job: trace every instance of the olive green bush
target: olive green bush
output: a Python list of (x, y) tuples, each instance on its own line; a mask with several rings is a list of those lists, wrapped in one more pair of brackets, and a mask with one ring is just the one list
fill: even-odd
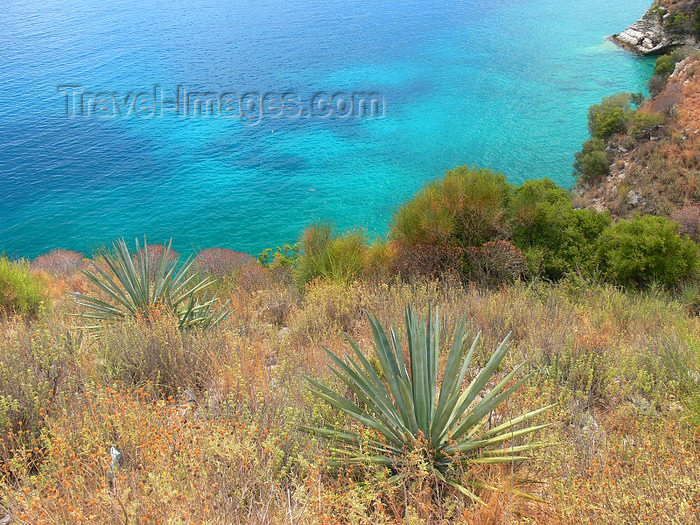
[(544, 277), (551, 280), (559, 279), (570, 271), (580, 271), (591, 272), (596, 239), (611, 222), (609, 215), (589, 210), (575, 210), (572, 205), (569, 194), (549, 179), (526, 182), (516, 189), (512, 199), (511, 208), (514, 219), (513, 243), (525, 252), (536, 253), (539, 259), (539, 273)]
[[(360, 229), (336, 235), (328, 223), (316, 223), (306, 229), (299, 243), (300, 250), (293, 271), (300, 288), (317, 278), (346, 283), (360, 277), (388, 281), (397, 275), (402, 278), (450, 276), (488, 286), (496, 286), (522, 279), (542, 278), (554, 282), (574, 273), (586, 279), (605, 281), (632, 287), (646, 286), (654, 281), (668, 287), (693, 276), (698, 265), (697, 246), (678, 234), (678, 224), (656, 217), (645, 217), (613, 224), (609, 212), (574, 208), (570, 192), (548, 179), (528, 181), (519, 186), (510, 185), (503, 175), (487, 170), (462, 167), (450, 171), (442, 178), (431, 183), (398, 210), (391, 224), (387, 240), (372, 244)], [(584, 152), (598, 151), (604, 156), (605, 141), (593, 137), (584, 147)], [(640, 122), (651, 123), (654, 117), (639, 115)], [(632, 111), (629, 122), (635, 122), (638, 117)], [(607, 169), (607, 159), (600, 164)]]
[(447, 172), (444, 177), (431, 183), (400, 208), (394, 217), (390, 227), (390, 238), (409, 246), (427, 244), (456, 247), (479, 246), (489, 241), (507, 236), (506, 205), (509, 197), (510, 187), (504, 175), (484, 169), (463, 166)]
[(667, 54), (663, 55), (657, 58), (655, 65), (654, 71), (654, 75), (661, 75), (666, 77), (670, 75), (674, 72), (676, 64), (682, 59), (682, 55), (677, 52)]
[(626, 128), (626, 123), (632, 112), (631, 104), (633, 95), (628, 93), (620, 93), (604, 99), (600, 104), (594, 105), (589, 108), (588, 119), (588, 125), (591, 136), (598, 139), (607, 140), (616, 133), (624, 132)]
[(685, 278), (696, 276), (699, 264), (698, 245), (689, 239), (678, 235), (678, 224), (662, 217), (650, 216), (638, 216), (631, 220), (623, 220), (615, 224), (603, 232), (597, 244), (597, 260), (606, 278), (615, 283), (633, 287), (644, 287), (656, 282), (667, 285), (672, 285)]
[(597, 138), (593, 138), (583, 144), (581, 152), (575, 153), (576, 162), (574, 166), (579, 179), (585, 182), (594, 182), (610, 174), (610, 160), (605, 150), (606, 145), (603, 140)]
[(361, 275), (365, 269), (368, 256), (369, 242), (363, 230), (353, 230), (339, 235), (334, 233), (333, 228), (329, 223), (319, 222), (308, 226), (303, 233), (299, 244), (301, 253), (296, 261), (295, 274), (300, 287), (318, 278), (327, 279), (333, 281), (347, 282)]
[(575, 153), (576, 162), (574, 163), (575, 175), (579, 181), (590, 184), (595, 182), (610, 174), (610, 160), (605, 150), (606, 144), (604, 140), (594, 137), (584, 143), (580, 152)]
[(5, 257), (0, 257), (0, 314), (11, 315), (23, 315), (31, 317), (35, 317), (47, 300), (45, 296), (46, 286), (42, 279), (30, 273), (29, 263), (25, 261), (11, 261)]
[(648, 86), (650, 92), (652, 96), (656, 96), (662, 91), (666, 84), (666, 80), (674, 71), (677, 63), (684, 59), (686, 56), (681, 50), (676, 50), (668, 54), (663, 55), (657, 58), (653, 76), (650, 78)]
[(661, 113), (646, 113), (639, 111), (634, 111), (627, 124), (629, 133), (632, 135), (637, 137), (647, 135), (653, 129), (664, 124), (665, 120)]

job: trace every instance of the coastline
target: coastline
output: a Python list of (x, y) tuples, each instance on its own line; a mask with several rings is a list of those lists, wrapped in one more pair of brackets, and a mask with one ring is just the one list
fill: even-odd
[(700, 3), (692, 1), (685, 1), (667, 8), (656, 1), (640, 19), (623, 31), (610, 36), (609, 40), (621, 47), (639, 55), (649, 56), (665, 54), (679, 47), (698, 44), (697, 38), (693, 35), (688, 20), (692, 21), (693, 10), (697, 9)]

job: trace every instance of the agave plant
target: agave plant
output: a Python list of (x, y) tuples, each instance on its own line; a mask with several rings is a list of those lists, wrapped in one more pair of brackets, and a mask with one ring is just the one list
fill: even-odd
[(220, 308), (216, 308), (217, 296), (206, 296), (206, 290), (217, 281), (209, 277), (201, 278), (197, 272), (189, 271), (193, 260), (189, 258), (177, 268), (177, 257), (171, 249), (172, 240), (165, 246), (156, 262), (155, 272), (152, 267), (145, 238), (143, 249), (136, 238), (136, 252), (133, 258), (123, 238), (114, 242), (111, 250), (102, 250), (101, 255), (111, 274), (105, 271), (93, 262), (94, 272), (83, 270), (89, 281), (107, 295), (111, 303), (77, 293), (72, 294), (78, 304), (87, 309), (81, 316), (85, 318), (106, 321), (138, 316), (149, 317), (156, 307), (164, 306), (176, 315), (181, 330), (193, 327), (210, 328), (225, 320), (231, 314), (227, 308), (228, 302)]
[[(527, 459), (526, 454), (544, 443), (533, 443), (503, 446), (506, 442), (530, 434), (548, 425), (525, 426), (521, 425), (551, 407), (539, 408), (490, 428), (486, 426), (488, 416), (531, 376), (526, 375), (518, 380), (513, 380), (522, 368), (522, 364), (505, 375), (487, 392), (481, 392), (493, 379), (507, 352), (509, 336), (500, 344), (487, 363), (473, 378), (467, 386), (463, 388), (479, 338), (478, 334), (467, 351), (465, 342), (466, 326), (464, 320), (457, 326), (442, 378), (438, 375), (440, 356), (440, 328), (438, 316), (433, 319), (429, 308), (427, 323), (421, 321), (409, 305), (406, 309), (406, 333), (408, 364), (396, 330), (392, 328), (387, 335), (376, 316), (369, 316), (379, 365), (374, 365), (348, 337), (355, 355), (344, 360), (324, 348), (335, 366), (330, 368), (355, 396), (345, 397), (313, 379), (307, 378), (312, 392), (359, 423), (359, 429), (303, 427), (307, 431), (341, 443), (343, 447), (334, 449), (334, 464), (370, 463), (388, 467), (397, 478), (405, 474), (398, 474), (412, 452), (420, 449), (436, 477), (476, 501), (480, 501), (477, 495), (462, 484), (447, 478), (454, 467), (481, 464), (507, 463)], [(479, 486), (477, 482), (471, 481), (466, 485)]]

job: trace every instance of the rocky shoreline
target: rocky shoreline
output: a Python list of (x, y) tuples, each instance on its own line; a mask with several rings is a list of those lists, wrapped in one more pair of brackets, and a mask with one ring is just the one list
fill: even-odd
[(673, 13), (660, 6), (654, 6), (646, 12), (642, 18), (622, 32), (611, 36), (610, 39), (617, 44), (629, 50), (642, 55), (658, 55), (665, 54), (680, 46), (696, 44), (696, 40), (692, 35), (680, 32), (669, 31), (667, 22), (672, 19)]

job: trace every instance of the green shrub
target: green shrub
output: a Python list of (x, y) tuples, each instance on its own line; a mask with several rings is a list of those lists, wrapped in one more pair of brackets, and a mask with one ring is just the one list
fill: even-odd
[(655, 65), (654, 71), (654, 75), (670, 76), (674, 72), (676, 63), (679, 61), (675, 59), (674, 54), (667, 54), (661, 56), (657, 58)]
[(534, 217), (539, 203), (547, 203), (555, 205), (566, 205), (570, 204), (570, 193), (548, 178), (537, 180), (530, 180), (523, 183), (514, 190), (510, 203), (510, 212), (517, 221), (525, 220)]
[(338, 282), (347, 282), (359, 276), (365, 268), (368, 256), (368, 240), (363, 230), (355, 230), (339, 235), (334, 235), (331, 224), (320, 222), (306, 228), (301, 238), (300, 245), (300, 255), (297, 261), (296, 276), (298, 283), (302, 286), (317, 278), (322, 278)]
[(511, 211), (514, 222), (513, 243), (524, 251), (531, 262), (537, 256), (537, 265), (542, 276), (554, 280), (559, 279), (569, 272), (577, 270), (591, 272), (596, 240), (611, 221), (609, 215), (585, 209), (577, 210), (573, 209), (568, 192), (556, 186), (550, 179), (527, 181), (515, 190), (511, 203)]
[(574, 164), (575, 173), (579, 181), (590, 184), (607, 176), (610, 172), (610, 160), (605, 150), (606, 144), (602, 139), (596, 138), (592, 138), (583, 144), (582, 150), (574, 154), (576, 161)]
[(695, 18), (693, 26), (693, 30), (697, 37), (700, 37), (700, 3), (696, 8), (695, 10), (694, 17)]
[(658, 113), (644, 113), (639, 111), (635, 111), (631, 115), (627, 125), (630, 134), (636, 136), (642, 135), (649, 132), (654, 128), (664, 124), (665, 120), (662, 114)]
[(258, 261), (261, 265), (276, 268), (282, 268), (291, 269), (295, 267), (299, 256), (299, 250), (300, 248), (298, 243), (292, 245), (285, 242), (282, 246), (278, 246), (273, 252), (272, 248), (268, 248), (262, 251), (257, 257)]
[(29, 272), (29, 263), (23, 260), (14, 262), (5, 257), (0, 257), (0, 313), (9, 315), (16, 314), (30, 316), (36, 316), (46, 300), (45, 294), (46, 288), (44, 281)]
[(691, 13), (687, 12), (680, 9), (669, 16), (664, 22), (664, 27), (669, 31), (682, 34), (687, 32), (689, 28), (691, 17)]
[(621, 93), (604, 99), (600, 104), (594, 105), (589, 108), (588, 119), (589, 130), (592, 136), (599, 139), (606, 140), (616, 133), (620, 133), (626, 131), (626, 123), (632, 111), (631, 107), (632, 95), (628, 93)]
[(390, 238), (406, 246), (430, 244), (463, 248), (469, 246), (479, 246), (484, 243), (502, 237), (507, 231), (507, 224), (505, 220), (506, 210), (510, 189), (504, 175), (487, 170), (463, 166), (447, 172), (443, 178), (433, 182), (419, 192), (414, 198), (403, 205), (393, 218), (390, 228)]
[(635, 105), (638, 108), (645, 100), (645, 96), (642, 92), (639, 92), (635, 93), (631, 93), (630, 95), (630, 99), (631, 103)]
[(365, 264), (365, 271), (368, 276), (375, 279), (388, 280), (395, 274), (394, 270), (397, 251), (395, 244), (383, 239), (375, 242), (368, 246), (366, 253)]
[(683, 52), (676, 50), (671, 53), (661, 56), (657, 59), (654, 71), (654, 75), (650, 78), (648, 86), (651, 95), (656, 96), (662, 91), (666, 84), (667, 79), (674, 71), (677, 63), (684, 59), (686, 56)]
[(649, 216), (638, 216), (631, 220), (623, 220), (607, 229), (600, 237), (597, 248), (597, 260), (604, 275), (612, 282), (629, 286), (647, 286), (654, 282), (671, 285), (696, 273), (699, 265), (698, 246), (692, 241), (677, 234), (679, 225), (663, 217)]

